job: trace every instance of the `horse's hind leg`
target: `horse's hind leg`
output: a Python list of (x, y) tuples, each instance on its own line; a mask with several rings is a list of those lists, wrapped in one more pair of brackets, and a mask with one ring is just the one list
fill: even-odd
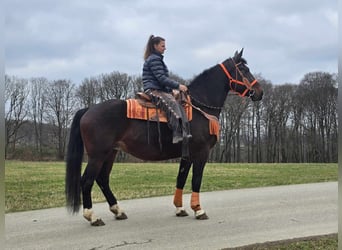
[(176, 189), (174, 195), (174, 204), (176, 207), (176, 215), (180, 217), (188, 216), (188, 214), (184, 208), (183, 205), (183, 189), (185, 185), (189, 172), (192, 163), (183, 159), (181, 159), (177, 180)]
[(83, 204), (83, 214), (84, 218), (90, 221), (91, 225), (96, 226), (100, 226), (105, 225), (103, 221), (95, 215), (93, 210), (92, 209), (92, 204), (91, 191), (95, 180), (102, 167), (102, 162), (96, 160), (90, 159), (89, 160), (87, 166), (82, 176), (81, 181), (82, 192)]
[(110, 175), (112, 168), (113, 164), (117, 151), (115, 150), (112, 155), (109, 155), (105, 162), (104, 161), (103, 166), (96, 180), (96, 181), (98, 185), (102, 191), (109, 205), (110, 211), (114, 213), (116, 219), (121, 220), (127, 219), (127, 216), (122, 209), (118, 206), (116, 197), (114, 195), (110, 188), (109, 181)]

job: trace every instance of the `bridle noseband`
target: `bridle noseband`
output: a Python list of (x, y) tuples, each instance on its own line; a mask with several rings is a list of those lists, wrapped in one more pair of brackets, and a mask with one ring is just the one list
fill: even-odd
[[(255, 89), (254, 91), (253, 87), (257, 82), (257, 80), (255, 78), (253, 82), (249, 82), (249, 81), (242, 73), (238, 67), (238, 65), (241, 63), (236, 64), (233, 59), (231, 59), (233, 62), (235, 67), (236, 73), (236, 78), (237, 78), (237, 73), (239, 73), (242, 79), (242, 81), (237, 80), (237, 79), (234, 79), (226, 68), (223, 63), (221, 63), (219, 64), (226, 75), (228, 77), (229, 81), (230, 90), (236, 93), (240, 96), (242, 97), (246, 96), (247, 92), (249, 97), (253, 96), (255, 93)], [(236, 89), (236, 84), (243, 86), (246, 88), (244, 92), (242, 93), (238, 92)], [(233, 88), (232, 83), (235, 83), (235, 88)]]

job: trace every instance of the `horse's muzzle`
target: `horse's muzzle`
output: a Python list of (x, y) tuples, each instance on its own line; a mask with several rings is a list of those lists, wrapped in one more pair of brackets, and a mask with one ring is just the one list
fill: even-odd
[(253, 93), (253, 94), (250, 95), (251, 100), (254, 101), (258, 101), (262, 100), (263, 95), (263, 91), (256, 91), (256, 89)]

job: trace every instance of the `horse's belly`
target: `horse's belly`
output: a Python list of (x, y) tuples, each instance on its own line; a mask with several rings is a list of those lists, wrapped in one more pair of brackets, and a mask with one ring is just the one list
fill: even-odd
[(115, 149), (123, 151), (134, 156), (140, 159), (145, 160), (157, 161), (170, 159), (180, 157), (181, 153), (181, 144), (176, 144), (178, 145), (172, 144), (162, 144), (160, 149), (159, 145), (149, 144), (137, 142), (137, 141), (133, 142), (129, 142), (119, 141), (116, 146)]

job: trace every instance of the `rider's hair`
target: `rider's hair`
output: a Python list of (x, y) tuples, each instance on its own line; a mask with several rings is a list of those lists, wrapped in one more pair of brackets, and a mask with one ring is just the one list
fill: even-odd
[(165, 41), (165, 39), (159, 36), (150, 35), (150, 36), (147, 43), (145, 50), (144, 56), (144, 60), (146, 60), (152, 53), (155, 49), (154, 50), (154, 45), (158, 45), (161, 41)]

